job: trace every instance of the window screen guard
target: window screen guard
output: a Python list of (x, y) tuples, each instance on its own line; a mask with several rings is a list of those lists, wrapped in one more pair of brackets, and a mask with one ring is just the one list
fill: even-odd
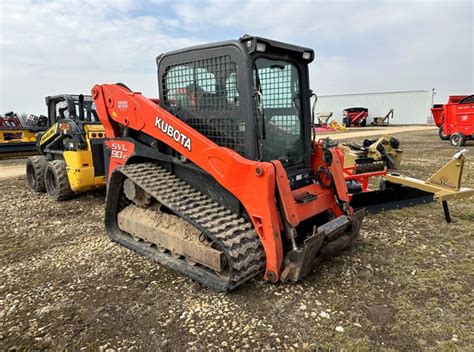
[(167, 68), (163, 78), (163, 94), (165, 103), (169, 106), (174, 107), (179, 107), (191, 111), (211, 111), (234, 110), (238, 107), (239, 100), (239, 96), (237, 88), (237, 66), (229, 55), (210, 58), (174, 65)]
[(302, 126), (302, 120), (300, 86), (300, 76), (299, 71), (296, 66), (289, 62), (281, 60), (273, 60), (265, 58), (259, 58), (255, 61), (254, 70), (254, 79), (255, 89), (261, 92), (263, 103), (264, 132), (263, 141), (263, 160), (267, 161), (277, 159), (281, 161), (285, 166), (297, 164), (304, 161), (304, 140)]
[(231, 55), (223, 55), (214, 57), (181, 63), (168, 66), (162, 78), (162, 88), (164, 103), (174, 111), (180, 111), (185, 112), (185, 118), (181, 117), (192, 127), (220, 146), (227, 147), (245, 156), (245, 137), (246, 123), (239, 115), (231, 112), (239, 109), (238, 74), (238, 68), (236, 62), (232, 60)]

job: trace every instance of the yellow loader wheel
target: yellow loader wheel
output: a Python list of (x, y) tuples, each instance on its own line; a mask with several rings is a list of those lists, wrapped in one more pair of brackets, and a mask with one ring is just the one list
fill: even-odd
[(29, 186), (33, 191), (38, 192), (46, 192), (45, 183), (45, 171), (48, 161), (46, 157), (42, 156), (32, 156), (27, 159), (26, 168), (27, 181)]
[(65, 161), (59, 160), (53, 160), (48, 163), (46, 167), (45, 174), (45, 182), (46, 190), (49, 196), (58, 201), (66, 200), (70, 198), (73, 194), (72, 190), (71, 190), (67, 174), (66, 165)]

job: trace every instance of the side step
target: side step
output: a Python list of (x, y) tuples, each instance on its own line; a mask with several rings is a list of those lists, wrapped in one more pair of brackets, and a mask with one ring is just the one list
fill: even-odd
[(285, 258), (285, 267), (282, 273), (281, 278), (282, 282), (296, 282), (305, 276), (319, 263), (325, 259), (335, 255), (355, 241), (359, 234), (364, 216), (364, 210), (359, 210), (351, 216), (342, 215), (318, 227), (314, 226), (312, 235), (305, 239), (303, 244), (288, 252)]

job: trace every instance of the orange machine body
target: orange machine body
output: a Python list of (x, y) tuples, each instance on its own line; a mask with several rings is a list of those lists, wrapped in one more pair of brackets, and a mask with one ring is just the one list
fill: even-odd
[[(329, 212), (335, 217), (352, 214), (352, 208), (347, 204), (350, 200), (344, 178), (342, 156), (336, 148), (325, 149), (332, 154), (332, 162), (329, 168), (324, 160), (322, 143), (313, 143), (312, 169), (315, 174), (322, 169), (329, 169), (331, 177), (328, 185), (315, 182), (293, 191), (290, 188), (287, 174), (282, 164), (278, 161), (265, 162), (249, 160), (229, 148), (219, 146), (169, 112), (157, 105), (157, 100), (148, 99), (140, 93), (132, 92), (119, 85), (96, 85), (91, 91), (96, 104), (97, 111), (107, 136), (106, 146), (111, 149), (111, 154), (108, 172), (110, 176), (115, 167), (132, 162), (134, 151), (134, 144), (121, 140), (120, 128), (127, 127), (133, 130), (140, 131), (168, 145), (183, 157), (188, 159), (211, 175), (214, 179), (238, 199), (248, 214), (263, 245), (266, 257), (265, 279), (274, 282), (279, 280), (284, 263), (283, 245), (281, 236), (284, 227), (283, 216), (291, 226), (295, 227), (304, 220), (324, 212)], [(309, 195), (318, 201), (298, 202), (298, 198)], [(277, 205), (278, 195), (282, 206), (280, 211)]]

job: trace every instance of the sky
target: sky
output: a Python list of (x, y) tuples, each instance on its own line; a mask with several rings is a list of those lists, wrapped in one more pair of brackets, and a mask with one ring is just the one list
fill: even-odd
[(246, 33), (313, 48), (317, 57), (310, 66), (311, 88), (319, 95), (428, 89), (436, 88), (435, 102), (444, 103), (448, 94), (474, 94), (474, 6), (472, 0), (419, 1), (378, 1), (240, 0), (174, 1), (158, 0), (0, 0), (0, 112), (12, 111), (39, 114), (46, 114), (45, 96), (63, 93), (88, 94), (94, 84), (121, 82), (149, 97), (156, 97), (158, 93), (156, 58), (160, 53), (193, 45), (238, 38)]

